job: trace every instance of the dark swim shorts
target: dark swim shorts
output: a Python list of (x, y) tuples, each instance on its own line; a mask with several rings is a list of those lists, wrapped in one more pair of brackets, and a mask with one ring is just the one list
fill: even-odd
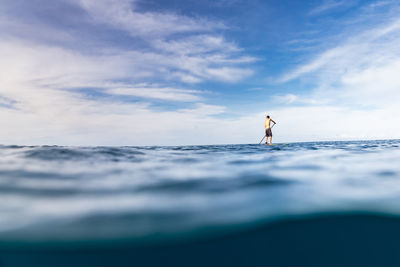
[(272, 133), (271, 128), (267, 128), (266, 131), (266, 136), (268, 137), (272, 137)]

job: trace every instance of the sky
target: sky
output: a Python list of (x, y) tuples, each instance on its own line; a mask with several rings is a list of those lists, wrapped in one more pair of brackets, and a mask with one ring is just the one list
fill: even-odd
[(399, 1), (322, 0), (99, 0), (0, 0), (0, 143), (23, 145), (61, 145), (86, 146), (109, 145), (185, 145), (258, 143), (264, 135), (264, 116), (269, 115), (278, 123), (273, 129), (273, 142), (379, 139), (400, 138), (400, 5)]

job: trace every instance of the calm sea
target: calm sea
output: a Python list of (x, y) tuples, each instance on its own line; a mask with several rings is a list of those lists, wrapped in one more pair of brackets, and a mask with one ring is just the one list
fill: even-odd
[(229, 145), (161, 147), (70, 147), (48, 146), (0, 146), (0, 266), (317, 266), (400, 266), (400, 140), (290, 143), (271, 145)]

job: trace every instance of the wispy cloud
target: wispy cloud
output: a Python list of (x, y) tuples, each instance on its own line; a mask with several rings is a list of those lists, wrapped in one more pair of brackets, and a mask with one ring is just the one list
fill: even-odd
[[(364, 139), (397, 138), (400, 132), (400, 128), (395, 121), (396, 117), (400, 115), (398, 104), (400, 100), (399, 81), (400, 65), (400, 21), (396, 15), (388, 16), (384, 13), (371, 14), (371, 16), (383, 16), (385, 19), (377, 24), (369, 23), (355, 32), (353, 28), (345, 29), (340, 34), (347, 37), (321, 52), (314, 55), (312, 59), (280, 77), (278, 81), (285, 83), (301, 80), (309, 84), (312, 89), (301, 94), (278, 95), (275, 97), (288, 106), (277, 108), (274, 112), (279, 115), (281, 120), (295, 127), (308, 136), (307, 140), (320, 139)], [(379, 132), (371, 132), (375, 125), (379, 125)], [(303, 121), (303, 125), (297, 124), (298, 119)], [(391, 8), (398, 9), (397, 5)]]
[(166, 87), (162, 88), (152, 87), (147, 86), (145, 87), (127, 87), (108, 89), (104, 91), (108, 94), (123, 96), (129, 96), (148, 99), (154, 99), (171, 101), (186, 102), (192, 102), (204, 100), (198, 95), (202, 93), (196, 90), (192, 90), (171, 88)]
[(322, 14), (323, 13), (342, 7), (346, 7), (351, 6), (355, 4), (355, 1), (351, 0), (325, 0), (322, 4), (312, 9), (309, 13), (309, 15), (313, 16)]
[(153, 41), (152, 45), (156, 48), (163, 51), (175, 53), (181, 55), (187, 55), (212, 52), (221, 51), (225, 52), (226, 54), (240, 51), (236, 44), (228, 42), (221, 36), (208, 34), (201, 34), (199, 35), (189, 36), (185, 38), (181, 39), (174, 39), (170, 40), (160, 39)]
[(94, 21), (94, 23), (100, 23), (111, 26), (117, 29), (125, 30), (135, 36), (157, 37), (166, 36), (177, 33), (208, 32), (218, 28), (226, 28), (222, 23), (210, 21), (202, 18), (198, 19), (194, 19), (172, 13), (142, 12), (136, 11), (137, 0), (73, 0), (79, 5), (87, 11)]
[(368, 8), (373, 9), (374, 9), (386, 6), (391, 5), (396, 2), (392, 0), (389, 1), (380, 1), (371, 3), (368, 7)]
[(399, 56), (400, 50), (396, 44), (400, 39), (399, 35), (400, 31), (400, 20), (396, 19), (382, 25), (378, 26), (372, 29), (368, 29), (364, 30), (331, 48), (315, 56), (315, 58), (309, 62), (299, 66), (292, 71), (280, 77), (280, 82), (287, 82), (317, 71), (321, 74), (325, 74), (323, 78), (327, 79), (330, 73), (334, 78), (350, 70), (359, 70), (379, 63), (386, 62)]

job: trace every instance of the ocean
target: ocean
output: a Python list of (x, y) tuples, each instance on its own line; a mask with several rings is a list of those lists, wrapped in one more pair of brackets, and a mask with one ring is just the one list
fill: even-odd
[(400, 266), (400, 139), (371, 141), (316, 142), (267, 145), (245, 144), (241, 145), (114, 147), (10, 146), (0, 146), (0, 267), (30, 266), (270, 266)]

